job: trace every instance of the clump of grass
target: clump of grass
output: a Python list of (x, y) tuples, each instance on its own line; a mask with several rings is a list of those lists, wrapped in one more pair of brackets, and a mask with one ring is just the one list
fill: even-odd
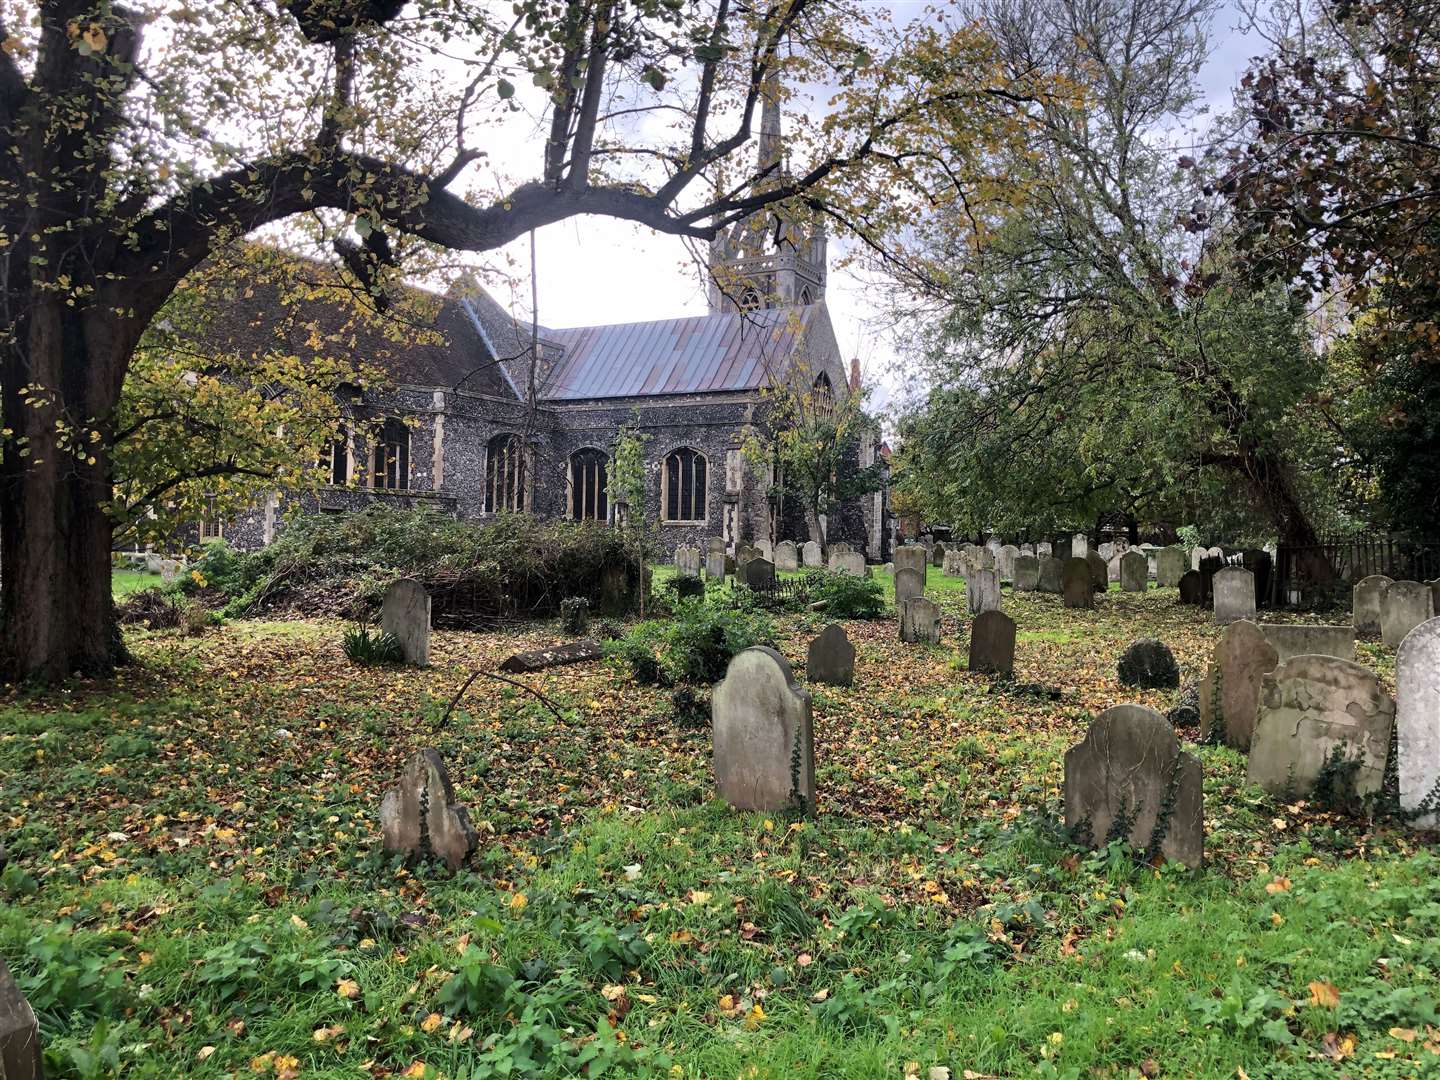
[(353, 662), (365, 666), (402, 663), (404, 658), (403, 650), (397, 638), (388, 632), (375, 630), (364, 624), (346, 630), (343, 641), (344, 654)]

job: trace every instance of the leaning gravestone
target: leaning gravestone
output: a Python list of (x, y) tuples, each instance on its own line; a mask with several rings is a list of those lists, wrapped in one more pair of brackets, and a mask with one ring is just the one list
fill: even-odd
[(803, 565), (808, 568), (819, 568), (824, 566), (823, 552), (819, 543), (812, 540), (806, 542), (801, 549)]
[(899, 637), (902, 642), (937, 644), (941, 641), (940, 614), (937, 604), (922, 596), (909, 598), (898, 607)]
[(1355, 660), (1355, 635), (1353, 626), (1261, 623), (1259, 629), (1278, 653), (1278, 663), (1284, 663), (1295, 656), (1309, 654), (1332, 656), (1348, 660)]
[(1107, 591), (1109, 578), (1107, 564), (1097, 551), (1093, 550), (1088, 551), (1085, 557), (1091, 571), (1092, 589), (1099, 594)]
[(1111, 707), (1094, 720), (1083, 741), (1066, 752), (1064, 760), (1065, 824), (1080, 841), (1093, 848), (1102, 848), (1113, 838), (1111, 833), (1129, 827), (1121, 838), (1152, 858), (1158, 854), (1194, 869), (1203, 859), (1203, 777), (1199, 760), (1182, 750), (1173, 728), (1163, 715), (1145, 706), (1127, 704)]
[(1148, 560), (1142, 552), (1132, 550), (1125, 553), (1120, 557), (1120, 585), (1123, 592), (1145, 592), (1148, 581)]
[(713, 762), (719, 796), (736, 809), (775, 812), (796, 809), (812, 813), (815, 805), (812, 712), (809, 694), (797, 686), (788, 663), (776, 650), (757, 645), (740, 652), (730, 661), (725, 678), (712, 693), (712, 728)]
[(1249, 749), (1256, 722), (1261, 686), (1264, 676), (1276, 668), (1278, 661), (1277, 650), (1267, 640), (1254, 622), (1242, 619), (1227, 626), (1213, 649), (1211, 662), (1199, 689), (1199, 707), (1202, 732), (1205, 738), (1220, 737), (1229, 746), (1242, 751)]
[(478, 847), (478, 836), (464, 807), (456, 804), (452, 785), (440, 756), (434, 749), (423, 749), (413, 756), (394, 787), (384, 794), (379, 811), (384, 848), (387, 852), (403, 854), (410, 860), (438, 859), (453, 871), (458, 869)]
[(1275, 795), (1290, 798), (1310, 796), (1333, 754), (1354, 767), (1353, 794), (1360, 797), (1380, 790), (1388, 757), (1395, 707), (1374, 673), (1355, 663), (1331, 657), (1302, 654), (1263, 676), (1256, 725), (1251, 741), (1248, 780)]
[(894, 552), (893, 559), (897, 574), (901, 568), (912, 568), (921, 576), (922, 586), (928, 581), (928, 561), (923, 547), (908, 545), (897, 548)]
[(747, 561), (744, 565), (742, 573), (742, 579), (747, 586), (753, 589), (772, 590), (776, 584), (776, 568), (774, 564), (763, 558), (758, 556)]
[(1214, 594), (1214, 622), (1219, 626), (1243, 619), (1254, 620), (1256, 612), (1256, 598), (1253, 572), (1238, 566), (1227, 566), (1215, 574), (1212, 583)]
[(1089, 562), (1083, 557), (1073, 557), (1064, 563), (1062, 581), (1063, 606), (1067, 608), (1083, 609), (1093, 607), (1093, 598), (1092, 577)]
[(807, 654), (806, 677), (809, 682), (848, 687), (853, 684), (856, 653), (845, 632), (838, 624), (831, 623), (815, 638), (810, 642)]
[(858, 552), (850, 551), (842, 551), (831, 555), (830, 564), (830, 571), (834, 573), (860, 577), (868, 576), (864, 555)]
[(1182, 575), (1179, 581), (1179, 601), (1183, 604), (1202, 606), (1204, 597), (1202, 576), (1198, 570), (1189, 570)]
[(1016, 637), (1016, 624), (1009, 616), (998, 610), (987, 610), (978, 615), (972, 624), (969, 647), (968, 668), (972, 672), (998, 675), (1007, 679), (1013, 676)]
[(915, 596), (924, 596), (925, 582), (920, 572), (910, 567), (903, 567), (895, 571), (894, 580), (895, 600), (897, 607), (905, 601)]
[(776, 569), (782, 571), (795, 571), (799, 569), (799, 551), (797, 545), (792, 541), (787, 540), (776, 544), (774, 550)]
[(1021, 555), (1015, 559), (1014, 574), (1014, 588), (1019, 591), (1033, 591), (1038, 587), (1040, 579), (1040, 562), (1034, 555)]
[(1064, 563), (1059, 559), (1049, 556), (1040, 557), (1039, 564), (1038, 591), (1059, 595), (1063, 590)]
[(1397, 649), (1412, 629), (1435, 616), (1433, 595), (1428, 585), (1414, 581), (1395, 581), (1381, 592), (1380, 617), (1382, 642), (1388, 648)]
[(1381, 597), (1385, 590), (1393, 583), (1391, 578), (1378, 574), (1365, 577), (1354, 585), (1352, 592), (1352, 621), (1357, 636), (1366, 639), (1378, 639), (1381, 634)]
[(1156, 577), (1157, 587), (1164, 588), (1177, 587), (1181, 577), (1186, 571), (1186, 556), (1184, 550), (1178, 547), (1171, 546), (1160, 549), (1156, 557)]
[(1416, 819), (1414, 824), (1422, 829), (1440, 826), (1440, 618), (1434, 618), (1413, 629), (1401, 644), (1396, 661), (1397, 707), (1396, 716), (1399, 793), (1401, 809), (1413, 814), (1423, 809), (1427, 812)]
[(406, 663), (425, 668), (429, 663), (429, 644), (431, 621), (431, 598), (422, 585), (412, 579), (399, 579), (387, 586), (382, 599), (381, 626), (383, 631), (394, 636), (399, 643)]
[(43, 1074), (38, 1022), (32, 1009), (15, 982), (3, 958), (0, 958), (0, 1080), (41, 1080)]
[(972, 572), (966, 579), (967, 608), (970, 614), (975, 615), (987, 611), (999, 610), (1001, 605), (1000, 581), (998, 571), (991, 569), (980, 569)]

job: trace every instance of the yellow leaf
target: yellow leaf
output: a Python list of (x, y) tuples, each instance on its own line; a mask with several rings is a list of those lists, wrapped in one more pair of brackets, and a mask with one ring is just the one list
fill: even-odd
[(360, 994), (360, 988), (357, 982), (351, 979), (342, 979), (337, 982), (336, 992), (340, 996), (347, 999), (354, 999)]
[(427, 1034), (432, 1034), (444, 1023), (444, 1018), (438, 1013), (431, 1012), (422, 1022), (420, 1026), (422, 1031)]
[(765, 1019), (765, 1014), (761, 1005), (758, 1003), (753, 1004), (745, 1020), (745, 1027), (749, 1030), (756, 1030)]
[(1388, 1034), (1392, 1037), (1408, 1043), (1412, 1042), (1416, 1039), (1417, 1035), (1416, 1031), (1412, 1029), (1397, 1027), (1393, 1027), (1389, 1029)]
[(1288, 877), (1278, 876), (1265, 886), (1266, 893), (1275, 894), (1289, 891), (1291, 887), (1291, 881)]
[(197, 1059), (201, 1061), (208, 1059), (216, 1050), (215, 1046), (211, 1045), (205, 1045), (197, 1053)]
[(1335, 985), (1326, 981), (1316, 981), (1309, 982), (1310, 1004), (1325, 1008), (1338, 1008), (1340, 997), (1338, 989)]
[(514, 893), (509, 902), (509, 906), (511, 910), (517, 913), (524, 910), (528, 903), (528, 898), (524, 892)]

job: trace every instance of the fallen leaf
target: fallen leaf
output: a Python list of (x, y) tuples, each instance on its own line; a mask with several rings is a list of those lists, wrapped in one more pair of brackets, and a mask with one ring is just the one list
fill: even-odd
[(1335, 984), (1318, 980), (1309, 982), (1308, 987), (1310, 994), (1310, 1004), (1325, 1008), (1339, 1008), (1340, 994)]

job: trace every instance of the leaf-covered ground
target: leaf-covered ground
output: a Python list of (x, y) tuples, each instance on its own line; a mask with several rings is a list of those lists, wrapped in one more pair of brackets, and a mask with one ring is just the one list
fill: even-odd
[[(339, 623), (234, 623), (198, 639), (142, 632), (131, 639), (141, 663), (113, 683), (8, 699), (0, 716), (0, 832), (11, 854), (0, 881), (0, 947), (41, 1016), (55, 1076), (546, 1076), (622, 1074), (686, 1077), (1237, 1076), (1420, 1076), (1440, 1070), (1440, 866), (1431, 835), (1340, 819), (1245, 789), (1243, 757), (1222, 748), (1195, 748), (1206, 768), (1207, 865), (1202, 871), (1138, 868), (1117, 853), (1078, 853), (1059, 830), (1061, 757), (1097, 711), (1123, 700), (1169, 708), (1178, 694), (1122, 689), (1114, 665), (1129, 640), (1158, 635), (1175, 649), (1187, 681), (1197, 678), (1216, 631), (1169, 590), (1102, 596), (1097, 611), (1063, 611), (1058, 597), (1004, 592), (1019, 629), (1016, 687), (966, 672), (962, 585), (932, 570), (931, 591), (948, 611), (942, 647), (901, 646), (891, 620), (846, 625), (860, 655), (854, 689), (814, 688), (819, 814), (807, 821), (732, 812), (711, 798), (708, 732), (676, 725), (667, 693), (637, 686), (609, 663), (558, 669), (527, 681), (563, 707), (563, 723), (525, 692), (481, 679), (445, 728), (437, 722), (467, 672), (557, 637), (553, 624), (494, 634), (436, 633), (430, 671), (355, 668), (342, 657)], [(440, 750), (484, 840), (474, 866), (456, 876), (403, 869), (377, 851), (376, 805), (408, 754), (427, 744)], [(803, 677), (804, 648), (820, 617), (780, 618), (780, 646)], [(1394, 663), (1373, 645), (1361, 657), (1390, 678)]]

